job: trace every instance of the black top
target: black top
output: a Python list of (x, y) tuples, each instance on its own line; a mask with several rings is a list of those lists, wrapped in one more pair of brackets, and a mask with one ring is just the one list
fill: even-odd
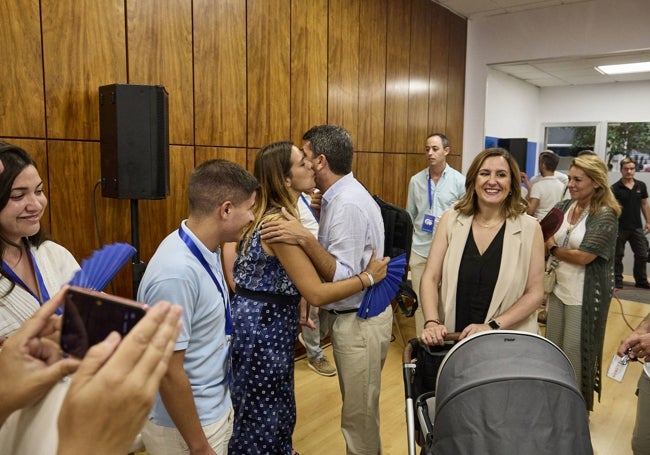
[(632, 189), (627, 188), (620, 179), (611, 186), (612, 191), (622, 208), (622, 212), (619, 218), (619, 230), (635, 230), (643, 227), (641, 216), (641, 201), (648, 198), (647, 188), (644, 182), (635, 179)]
[(470, 230), (461, 261), (457, 286), (455, 331), (461, 331), (470, 324), (475, 323), (480, 324), (484, 323), (498, 277), (499, 273), (502, 254), (505, 229), (505, 221), (501, 228), (488, 247), (481, 256), (479, 252), (473, 237), (473, 229)]

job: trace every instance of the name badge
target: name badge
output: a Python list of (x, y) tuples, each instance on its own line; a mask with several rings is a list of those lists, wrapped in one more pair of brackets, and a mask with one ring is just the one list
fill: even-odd
[(435, 221), (435, 216), (428, 214), (424, 217), (422, 225), (422, 231), (424, 232), (433, 233)]
[(623, 357), (617, 356), (619, 355), (614, 355), (609, 367), (607, 374), (607, 376), (619, 382), (622, 382), (625, 373), (628, 365), (628, 361), (627, 356)]

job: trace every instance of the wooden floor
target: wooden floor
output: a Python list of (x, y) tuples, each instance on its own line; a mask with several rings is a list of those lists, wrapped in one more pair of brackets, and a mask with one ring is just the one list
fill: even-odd
[[(296, 361), (295, 370), (297, 413), (297, 423), (294, 435), (294, 448), (302, 455), (345, 454), (345, 444), (339, 428), (341, 403), (337, 377), (325, 377), (318, 375), (307, 366), (307, 360)], [(639, 362), (630, 363), (622, 384), (604, 376), (601, 403), (596, 403), (590, 418), (590, 427), (594, 453), (600, 455), (631, 455), (630, 441), (635, 415), (636, 403), (635, 388), (642, 367)], [(403, 343), (394, 326), (395, 341), (391, 345), (383, 372), (381, 399), (381, 426), (382, 442), (385, 455), (401, 455), (407, 453), (404, 389), (402, 375), (402, 359)], [(621, 301), (622, 307), (614, 298), (610, 307), (605, 340), (603, 368), (605, 372), (621, 340), (631, 332), (624, 320), (624, 316), (634, 329), (650, 310), (650, 305), (626, 301)], [(413, 320), (399, 315), (398, 320), (404, 336), (407, 340), (414, 337)], [(333, 362), (331, 347), (324, 351)]]

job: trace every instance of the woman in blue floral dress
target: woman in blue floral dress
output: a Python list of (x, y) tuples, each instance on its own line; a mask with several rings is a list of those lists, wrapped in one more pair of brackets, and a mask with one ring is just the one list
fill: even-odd
[[(297, 201), (301, 192), (311, 190), (315, 185), (312, 163), (290, 142), (277, 142), (262, 148), (256, 158), (253, 172), (261, 185), (255, 207), (255, 221), (244, 234), (234, 266), (235, 295), (232, 303), (233, 321), (232, 366), (232, 396), (235, 413), (234, 429), (229, 446), (229, 454), (292, 454), (292, 435), (296, 419), (294, 388), (294, 347), (297, 339), (298, 305), (301, 295), (312, 304), (319, 306), (360, 292), (371, 284), (369, 277), (364, 273), (333, 283), (322, 282), (314, 266), (300, 246), (279, 243), (271, 245), (261, 241), (259, 230), (262, 223), (280, 219), (282, 206), (297, 219)], [(376, 282), (385, 277), (388, 258), (374, 260), (374, 256), (367, 270)]]

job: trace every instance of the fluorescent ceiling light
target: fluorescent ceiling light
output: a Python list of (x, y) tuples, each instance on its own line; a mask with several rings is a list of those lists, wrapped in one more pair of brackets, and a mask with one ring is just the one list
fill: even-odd
[(603, 74), (613, 75), (614, 74), (622, 74), (635, 73), (650, 72), (650, 62), (638, 62), (636, 63), (621, 64), (611, 65), (603, 65), (595, 67), (596, 70)]

